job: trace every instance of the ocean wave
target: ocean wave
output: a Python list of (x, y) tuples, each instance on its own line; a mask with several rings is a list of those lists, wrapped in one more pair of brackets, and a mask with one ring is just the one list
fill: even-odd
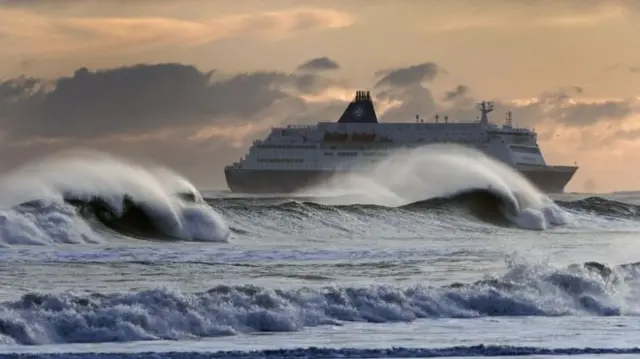
[(337, 176), (298, 193), (304, 195), (328, 195), (339, 196), (337, 204), (375, 204), (396, 207), (430, 199), (451, 197), (471, 191), (481, 190), (489, 192), (500, 199), (503, 205), (502, 211), (505, 218), (522, 229), (544, 230), (551, 226), (565, 224), (564, 214), (547, 195), (543, 193), (519, 172), (510, 166), (475, 149), (463, 146), (450, 144), (434, 144), (414, 149), (398, 149), (381, 161), (349, 174)]
[(18, 300), (2, 303), (0, 307), (0, 342), (6, 344), (39, 345), (43, 344), (113, 342), (151, 340), (179, 340), (232, 335), (251, 332), (288, 332), (319, 325), (342, 325), (352, 322), (384, 323), (389, 322), (406, 322), (424, 318), (472, 318), (488, 316), (564, 316), (587, 315), (604, 316), (637, 315), (624, 296), (634, 264), (616, 267), (591, 262), (562, 268), (515, 265), (505, 275), (465, 284), (460, 283), (439, 287), (416, 285), (408, 287), (381, 285), (362, 287), (328, 287), (322, 288), (272, 289), (249, 285), (220, 285), (203, 292), (189, 293), (163, 288), (137, 292), (81, 295), (72, 293), (26, 294)]
[[(476, 229), (475, 223), (501, 227), (532, 229), (542, 229), (547, 227), (530, 227), (517, 225), (514, 215), (520, 206), (518, 192), (509, 197), (490, 189), (471, 188), (448, 195), (438, 196), (398, 206), (388, 206), (376, 204), (332, 204), (339, 200), (332, 197), (321, 198), (312, 196), (298, 197), (222, 198), (205, 198), (207, 202), (224, 213), (226, 218), (233, 219), (233, 231), (240, 235), (252, 235), (259, 230), (287, 231), (299, 227), (306, 231), (312, 229), (318, 231), (324, 228), (351, 234), (365, 233), (370, 232), (371, 228), (382, 228), (391, 224), (399, 231), (418, 226), (432, 229), (455, 221), (456, 230)], [(590, 228), (611, 220), (640, 220), (640, 206), (600, 197), (589, 197), (570, 201), (554, 201), (557, 209), (547, 215), (552, 226), (561, 226), (569, 223), (572, 214), (578, 214), (584, 221), (575, 224), (579, 226), (586, 225)], [(553, 217), (563, 210), (563, 215)], [(533, 224), (540, 222), (534, 219)]]
[[(111, 240), (114, 234), (153, 240), (228, 241), (232, 235), (284, 234), (288, 231), (302, 230), (306, 233), (351, 235), (369, 233), (373, 227), (390, 233), (411, 230), (418, 235), (426, 229), (448, 226), (460, 231), (477, 230), (477, 224), (540, 230), (568, 223), (565, 213), (577, 213), (609, 219), (638, 219), (640, 206), (597, 197), (591, 197), (574, 201), (551, 201), (514, 174), (486, 159), (476, 158), (472, 161), (456, 152), (418, 153), (408, 157), (414, 168), (439, 168), (441, 179), (426, 182), (417, 172), (418, 180), (407, 184), (402, 201), (390, 204), (369, 203), (356, 194), (343, 194), (331, 197), (227, 198), (206, 199), (184, 178), (168, 170), (129, 162), (102, 153), (73, 151), (60, 154), (24, 166), (0, 179), (0, 247), (25, 244), (100, 243)], [(437, 187), (453, 174), (457, 174), (454, 185)], [(462, 171), (468, 164), (473, 171)]]
[(201, 196), (192, 184), (178, 175), (160, 167), (146, 167), (97, 152), (72, 151), (59, 154), (24, 166), (3, 177), (0, 183), (0, 243), (5, 244), (101, 243), (105, 240), (104, 232), (105, 228), (127, 236), (142, 237), (148, 239), (163, 239), (210, 241), (227, 241), (231, 233), (221, 215), (203, 201)]
[(640, 218), (640, 206), (635, 204), (627, 203), (597, 196), (588, 197), (571, 201), (556, 201), (562, 208), (603, 217), (624, 218)]

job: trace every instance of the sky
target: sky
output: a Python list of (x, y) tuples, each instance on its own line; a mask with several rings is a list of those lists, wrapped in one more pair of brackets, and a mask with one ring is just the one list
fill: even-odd
[(181, 173), (201, 188), (225, 189), (223, 167), (244, 155), (252, 141), (265, 136), (273, 125), (335, 121), (358, 89), (372, 91), (381, 122), (412, 122), (416, 113), (428, 120), (436, 114), (447, 115), (453, 121), (472, 121), (478, 116), (473, 103), (484, 100), (494, 101), (496, 110), (489, 115), (492, 122), (503, 123), (506, 110), (512, 110), (514, 125), (534, 128), (548, 164), (578, 164), (580, 168), (566, 190), (597, 192), (640, 189), (640, 168), (635, 161), (640, 150), (640, 47), (636, 36), (640, 31), (640, 3), (636, 0), (474, 0), (297, 0), (0, 0), (0, 170), (6, 171), (26, 161), (69, 148), (91, 148), (121, 156), (163, 164)]

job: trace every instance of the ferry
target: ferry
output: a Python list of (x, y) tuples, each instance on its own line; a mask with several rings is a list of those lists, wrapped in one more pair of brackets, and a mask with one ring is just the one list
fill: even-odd
[(310, 126), (292, 125), (272, 128), (266, 139), (254, 141), (243, 158), (224, 168), (227, 185), (232, 192), (255, 194), (288, 194), (298, 192), (340, 175), (349, 174), (362, 168), (362, 164), (369, 164), (383, 159), (397, 149), (409, 149), (435, 143), (451, 143), (474, 147), (488, 155), (509, 165), (517, 170), (542, 191), (549, 193), (562, 193), (579, 167), (570, 165), (547, 165), (537, 142), (537, 134), (533, 129), (512, 127), (512, 113), (507, 111), (505, 124), (500, 126), (489, 122), (488, 115), (494, 108), (493, 103), (484, 101), (476, 105), (480, 113), (479, 120), (471, 122), (450, 122), (446, 115), (442, 122), (437, 114), (434, 122), (425, 122), (417, 116), (415, 122), (395, 123), (379, 123), (370, 91), (357, 91), (353, 100), (348, 105), (337, 122), (321, 122)]

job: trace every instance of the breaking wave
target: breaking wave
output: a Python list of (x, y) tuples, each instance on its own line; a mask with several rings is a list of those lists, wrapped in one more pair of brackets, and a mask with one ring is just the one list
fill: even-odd
[[(253, 235), (263, 233), (299, 233), (308, 236), (362, 235), (367, 236), (373, 231), (379, 235), (397, 237), (423, 235), (425, 230), (444, 227), (460, 231), (476, 231), (479, 225), (501, 228), (521, 228), (510, 215), (517, 204), (510, 198), (486, 189), (471, 189), (451, 195), (431, 198), (393, 207), (371, 204), (330, 204), (345, 202), (343, 197), (298, 197), (294, 200), (282, 197), (260, 198), (227, 198), (205, 199), (223, 214), (238, 235)], [(600, 197), (591, 197), (572, 201), (556, 201), (554, 212), (562, 214), (563, 223), (569, 224), (571, 228), (583, 230), (605, 230), (612, 223), (627, 221), (633, 226), (640, 218), (640, 206), (611, 200)]]
[(321, 195), (338, 195), (342, 198), (340, 204), (376, 204), (386, 206), (400, 206), (436, 198), (469, 197), (469, 192), (474, 192), (475, 199), (493, 197), (500, 202), (500, 210), (503, 217), (519, 227), (526, 229), (542, 230), (554, 225), (566, 224), (563, 213), (548, 196), (542, 193), (516, 170), (478, 150), (451, 144), (437, 144), (410, 150), (399, 150), (377, 164), (364, 167), (359, 174), (353, 174), (337, 177), (305, 190), (302, 194)]
[(372, 169), (372, 176), (343, 178), (338, 184), (312, 190), (303, 197), (285, 198), (204, 198), (185, 178), (168, 170), (129, 162), (101, 153), (85, 151), (69, 151), (22, 167), (0, 178), (0, 246), (28, 244), (85, 243), (104, 243), (117, 235), (152, 240), (228, 241), (232, 232), (239, 235), (289, 231), (296, 227), (319, 234), (328, 229), (349, 233), (371, 232), (372, 228), (400, 232), (414, 227), (417, 235), (425, 226), (455, 225), (458, 230), (479, 223), (485, 225), (540, 230), (567, 223), (572, 214), (613, 219), (639, 219), (640, 206), (597, 197), (591, 197), (573, 201), (553, 201), (512, 170), (474, 151), (447, 146), (436, 151), (432, 148), (404, 154), (401, 167), (392, 159)]
[(57, 294), (32, 293), (0, 305), (0, 343), (31, 345), (62, 343), (86, 343), (155, 340), (176, 340), (223, 336), (254, 332), (290, 332), (321, 325), (347, 325), (351, 322), (381, 323), (414, 321), (423, 318), (471, 318), (493, 316), (574, 316), (581, 315), (604, 316), (634, 316), (640, 313), (633, 305), (636, 294), (629, 290), (637, 279), (636, 264), (611, 267), (600, 263), (590, 262), (561, 268), (538, 265), (512, 265), (506, 274), (470, 283), (459, 283), (438, 287), (419, 285), (404, 287), (377, 285), (362, 287), (328, 287), (322, 288), (272, 289), (250, 285), (220, 285), (203, 292), (187, 293), (169, 289), (155, 289), (129, 293)]
[(104, 241), (106, 231), (139, 238), (208, 241), (223, 241), (228, 239), (230, 231), (221, 216), (204, 202), (199, 192), (184, 178), (168, 170), (158, 167), (145, 167), (97, 152), (81, 151), (68, 151), (24, 166), (3, 177), (0, 183), (0, 243), (7, 245), (16, 244), (95, 243)]

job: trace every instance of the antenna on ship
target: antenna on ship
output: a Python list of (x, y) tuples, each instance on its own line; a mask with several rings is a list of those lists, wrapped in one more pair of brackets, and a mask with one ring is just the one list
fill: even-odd
[(505, 123), (507, 127), (512, 127), (512, 114), (511, 110), (509, 110), (506, 115), (506, 118)]
[(477, 104), (477, 108), (481, 111), (481, 114), (480, 123), (484, 124), (488, 124), (488, 118), (487, 114), (493, 111), (494, 107), (493, 103), (485, 101), (481, 102), (482, 103)]

